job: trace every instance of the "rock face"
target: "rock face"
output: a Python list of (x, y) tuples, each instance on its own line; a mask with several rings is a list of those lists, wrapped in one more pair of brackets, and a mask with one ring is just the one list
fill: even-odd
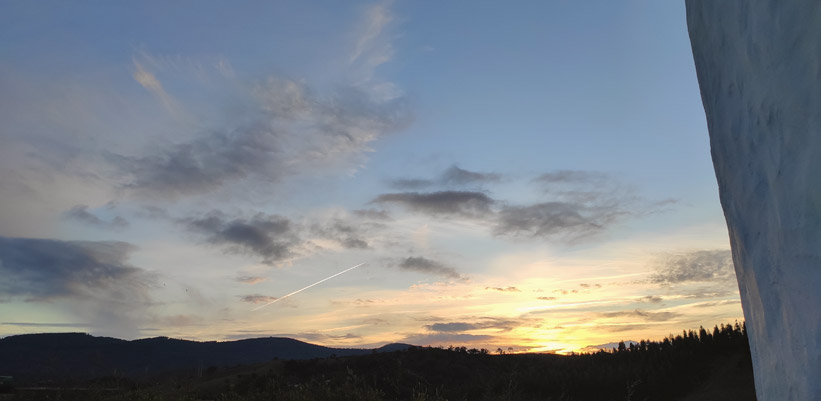
[(750, 339), (758, 401), (821, 400), (821, 237), (821, 2), (814, 0), (686, 0), (687, 22), (710, 135), (711, 148), (722, 204), (729, 230), (736, 272)]

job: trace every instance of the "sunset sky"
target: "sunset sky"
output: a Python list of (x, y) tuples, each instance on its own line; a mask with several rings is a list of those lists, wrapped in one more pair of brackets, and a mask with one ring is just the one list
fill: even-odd
[[(743, 318), (711, 158), (682, 2), (530, 2), (514, 6), (498, 2), (394, 2), (277, 1), (273, 2), (3, 2), (0, 6), (0, 274), (0, 335), (76, 331), (129, 339), (160, 336), (200, 340), (285, 336), (329, 346), (370, 347), (392, 342), (562, 352), (623, 340), (659, 339), (668, 334)], [(364, 265), (262, 309), (255, 308), (358, 264)]]

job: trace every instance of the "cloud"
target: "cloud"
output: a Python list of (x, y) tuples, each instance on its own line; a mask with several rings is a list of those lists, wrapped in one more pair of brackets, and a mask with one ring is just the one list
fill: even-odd
[(388, 181), (389, 185), (397, 189), (410, 190), (417, 190), (439, 185), (447, 187), (458, 186), (465, 186), (473, 184), (491, 183), (501, 181), (502, 175), (494, 173), (483, 173), (466, 170), (454, 165), (445, 170), (437, 179), (401, 178)]
[(541, 300), (549, 301), (558, 299), (555, 297), (550, 296), (552, 297), (542, 296), (544, 297), (539, 297), (536, 299)]
[(735, 275), (732, 258), (731, 251), (727, 250), (700, 250), (690, 252), (669, 254), (661, 257), (657, 263), (656, 271), (650, 278), (651, 282), (665, 285), (692, 282), (735, 281)]
[(273, 183), (286, 177), (318, 171), (351, 171), (363, 162), (364, 155), (372, 141), (406, 126), (410, 121), (405, 101), (401, 98), (386, 100), (377, 99), (365, 90), (348, 86), (329, 94), (318, 94), (303, 83), (271, 77), (252, 86), (247, 103), (254, 118), (235, 122), (226, 129), (209, 129), (191, 139), (169, 144), (158, 144), (145, 155), (108, 154), (107, 159), (118, 172), (116, 179), (126, 188), (141, 194), (170, 198), (177, 198), (210, 192), (226, 187), (231, 187), (251, 179)]
[(247, 295), (240, 297), (241, 301), (256, 304), (264, 303), (268, 303), (277, 299), (277, 297), (255, 294), (253, 295)]
[(180, 115), (181, 113), (180, 107), (176, 100), (165, 91), (160, 81), (139, 62), (135, 56), (133, 62), (135, 69), (133, 77), (141, 86), (150, 92), (156, 97), (167, 111), (173, 115)]
[(258, 284), (258, 283), (266, 281), (267, 279), (263, 277), (253, 276), (239, 276), (234, 279), (238, 282), (251, 285)]
[(663, 300), (663, 298), (659, 296), (653, 295), (648, 295), (638, 299), (639, 302), (654, 303), (661, 303)]
[(365, 224), (352, 224), (343, 220), (344, 219), (335, 218), (323, 224), (313, 224), (310, 230), (312, 234), (323, 238), (332, 240), (340, 244), (343, 248), (350, 249), (369, 249), (370, 247), (366, 237), (366, 232), (370, 226)]
[(647, 321), (659, 322), (660, 321), (668, 321), (682, 315), (680, 313), (665, 311), (656, 312), (652, 311), (646, 311), (637, 309), (632, 311), (622, 311), (606, 312), (599, 314), (603, 317), (609, 318), (620, 317), (637, 317)]
[(115, 217), (109, 221), (104, 220), (93, 214), (88, 211), (88, 205), (76, 205), (66, 212), (65, 215), (69, 218), (93, 226), (110, 229), (121, 229), (126, 227), (129, 225), (128, 221), (120, 216)]
[(468, 343), (475, 343), (475, 342), (492, 340), (494, 337), (490, 335), (478, 335), (458, 333), (434, 333), (432, 334), (413, 334), (407, 336), (399, 342), (422, 346), (453, 345), (458, 345)]
[(360, 335), (349, 333), (338, 335), (334, 335), (322, 333), (308, 332), (303, 333), (287, 334), (282, 335), (278, 335), (278, 337), (283, 337), (294, 338), (309, 342), (315, 342), (322, 343), (330, 341), (347, 340), (357, 340), (362, 338)]
[(29, 322), (1, 322), (0, 324), (5, 325), (23, 327), (49, 327), (72, 328), (84, 328), (92, 326), (91, 324), (87, 323), (51, 323)]
[(491, 207), (495, 201), (484, 193), (467, 191), (442, 191), (438, 192), (426, 193), (411, 192), (383, 194), (374, 199), (371, 203), (387, 203), (398, 204), (410, 210), (436, 216), (482, 217), (492, 215)]
[(188, 218), (180, 221), (189, 231), (203, 235), (209, 243), (223, 247), (227, 251), (261, 257), (264, 263), (272, 264), (278, 262), (282, 262), (297, 256), (296, 248), (301, 244), (295, 228), (289, 219), (275, 215), (256, 214), (250, 218), (229, 218), (219, 211), (214, 211), (200, 218)]
[(592, 171), (568, 170), (556, 170), (556, 171), (545, 173), (532, 180), (535, 182), (546, 184), (552, 184), (561, 183), (565, 184), (569, 183), (576, 184), (588, 184), (592, 183), (597, 184), (605, 182), (609, 180), (608, 174)]
[[(422, 193), (418, 192), (404, 192), (383, 194), (374, 199), (372, 203), (388, 203), (400, 205), (411, 211), (438, 217), (444, 216), (474, 219), (485, 223), (492, 228), (493, 235), (514, 238), (557, 238), (572, 242), (597, 235), (626, 217), (645, 215), (652, 212), (659, 203), (644, 205), (632, 190), (601, 173), (580, 171), (563, 170), (544, 174), (532, 180), (544, 188), (545, 200), (534, 204), (517, 205), (495, 200), (483, 192), (452, 190)], [(502, 175), (494, 173), (478, 173), (452, 166), (437, 179), (432, 180), (403, 178), (391, 181), (392, 186), (404, 189), (414, 189), (440, 185), (463, 185), (501, 181)]]
[(431, 331), (442, 332), (460, 332), (464, 331), (473, 330), (477, 328), (476, 324), (467, 323), (459, 322), (454, 322), (450, 323), (435, 323), (424, 327)]
[(165, 220), (169, 218), (168, 212), (164, 209), (160, 207), (151, 205), (143, 206), (137, 211), (136, 215), (143, 218), (153, 220)]
[(371, 220), (391, 220), (391, 216), (388, 212), (383, 210), (365, 209), (359, 210), (353, 210), (351, 213), (355, 216), (366, 219)]
[(126, 260), (135, 247), (125, 242), (65, 241), (60, 240), (0, 237), (0, 274), (4, 277), (0, 282), (0, 293), (10, 297), (21, 297), (32, 302), (48, 302), (61, 300), (61, 306), (66, 307), (104, 333), (128, 337), (136, 334), (138, 325), (150, 300), (149, 290), (156, 280), (154, 275), (140, 268), (129, 265)]
[(728, 290), (725, 288), (701, 288), (682, 294), (683, 297), (689, 299), (712, 298), (717, 298), (729, 296), (733, 295), (738, 296), (738, 291), (735, 287), (733, 290)]
[(409, 257), (400, 261), (397, 266), (403, 270), (412, 271), (429, 274), (438, 275), (443, 277), (456, 279), (461, 278), (461, 275), (453, 268), (436, 261), (422, 257)]
[(496, 329), (502, 331), (509, 331), (530, 323), (526, 320), (520, 320), (500, 318), (482, 318), (472, 323), (460, 322), (435, 323), (424, 326), (427, 330), (446, 333), (459, 332), (484, 329)]
[(465, 170), (454, 165), (444, 172), (439, 182), (452, 185), (465, 185), (477, 183), (492, 182), (497, 182), (501, 180), (501, 175), (493, 173), (482, 173)]
[(693, 305), (695, 307), (704, 308), (708, 307), (712, 307), (726, 305), (739, 304), (741, 301), (738, 299), (733, 299), (731, 300), (723, 300), (711, 302), (706, 302)]
[(407, 190), (412, 190), (423, 189), (435, 185), (436, 181), (424, 179), (404, 178), (389, 180), (389, 185), (394, 188), (398, 189)]
[(607, 205), (586, 205), (578, 203), (560, 202), (548, 202), (525, 206), (506, 206), (499, 212), (497, 223), (493, 230), (496, 235), (519, 237), (544, 237), (563, 236), (570, 240), (574, 240), (601, 232), (607, 228), (618, 218), (628, 213), (615, 204)]
[(371, 79), (374, 71), (377, 67), (391, 60), (395, 52), (393, 45), (390, 39), (384, 32), (394, 18), (390, 8), (392, 2), (386, 1), (367, 6), (358, 30), (354, 47), (349, 57), (349, 64), (356, 66), (361, 74), (360, 81), (367, 81)]
[(516, 287), (510, 286), (508, 287), (485, 287), (485, 290), (492, 290), (502, 292), (522, 292)]

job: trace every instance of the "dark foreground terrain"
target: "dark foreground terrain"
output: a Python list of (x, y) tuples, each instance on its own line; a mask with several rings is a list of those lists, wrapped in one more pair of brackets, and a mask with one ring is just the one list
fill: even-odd
[(0, 400), (268, 400), (565, 400), (755, 400), (750, 357), (745, 328), (736, 324), (669, 337), (660, 342), (644, 342), (594, 354), (575, 355), (525, 354), (494, 355), (487, 351), (460, 347), (446, 349), (413, 347), (384, 352), (370, 351), (356, 355), (294, 360), (279, 359), (243, 366), (214, 366), (184, 370), (162, 375), (109, 376), (72, 382), (62, 382), (60, 386), (16, 387), (11, 394), (0, 394)]

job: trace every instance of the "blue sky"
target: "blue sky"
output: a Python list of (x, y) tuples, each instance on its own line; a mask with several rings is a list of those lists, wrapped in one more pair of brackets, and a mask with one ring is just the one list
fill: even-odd
[[(9, 2), (0, 6), (0, 189), (4, 197), (0, 210), (0, 335), (71, 329), (126, 338), (160, 335), (213, 340), (282, 335), (330, 345), (363, 346), (399, 341), (437, 345), (459, 344), (563, 352), (622, 339), (659, 338), (670, 332), (742, 318), (681, 3), (545, 2), (513, 6), (487, 2), (295, 2), (86, 4)], [(259, 311), (250, 309), (359, 263), (366, 265)]]

